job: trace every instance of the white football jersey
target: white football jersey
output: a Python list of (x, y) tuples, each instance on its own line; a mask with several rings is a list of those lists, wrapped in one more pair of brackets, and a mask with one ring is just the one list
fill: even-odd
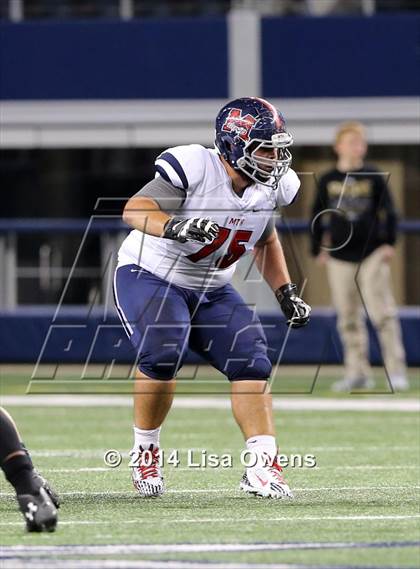
[(232, 184), (216, 150), (207, 148), (197, 144), (170, 148), (159, 156), (155, 163), (157, 174), (186, 192), (186, 197), (177, 215), (187, 218), (196, 217), (207, 217), (219, 224), (220, 230), (218, 237), (211, 243), (180, 242), (146, 234), (138, 230), (131, 231), (119, 250), (118, 265), (136, 264), (165, 280), (185, 288), (196, 290), (210, 290), (223, 286), (231, 280), (237, 262), (244, 255), (250, 253), (263, 232), (276, 207), (291, 204), (300, 186), (300, 182), (295, 172), (290, 169), (281, 180), (277, 190), (255, 183), (247, 187), (241, 198), (233, 191)]

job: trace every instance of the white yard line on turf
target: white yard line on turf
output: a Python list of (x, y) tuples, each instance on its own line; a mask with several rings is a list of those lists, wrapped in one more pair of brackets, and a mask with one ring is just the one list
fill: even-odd
[[(313, 569), (307, 565), (273, 564), (236, 563), (224, 562), (222, 566), (219, 562), (197, 561), (176, 561), (162, 560), (154, 561), (141, 559), (133, 560), (118, 560), (100, 559), (96, 560), (90, 559), (77, 560), (65, 559), (55, 560), (43, 558), (36, 558), (20, 559), (13, 558), (9, 559), (5, 559), (2, 563), (2, 569), (80, 569), (80, 567), (87, 569), (199, 569), (240, 569)], [(342, 567), (339, 569), (355, 569), (352, 567)], [(324, 569), (329, 569), (326, 565)], [(330, 569), (336, 569), (334, 566)]]
[[(283, 521), (300, 523), (303, 521), (314, 522), (325, 521), (361, 521), (384, 520), (411, 520), (420, 519), (420, 514), (414, 514), (410, 515), (371, 515), (349, 516), (301, 516), (294, 518), (290, 516), (262, 517), (264, 518), (253, 517), (243, 518), (245, 517), (233, 518), (197, 518), (191, 519), (185, 518), (177, 519), (176, 523), (196, 524), (199, 523), (241, 523), (245, 522), (254, 523), (260, 522), (265, 523)], [(71, 520), (73, 521), (60, 520), (60, 525), (115, 525), (116, 521), (112, 520)], [(131, 520), (118, 520), (118, 524), (128, 525), (135, 524), (139, 524), (139, 519)], [(0, 526), (21, 526), (23, 522), (0, 522)], [(162, 525), (162, 520), (148, 518), (147, 525)]]
[(412, 464), (408, 465), (392, 465), (388, 466), (384, 465), (352, 465), (354, 466), (348, 465), (342, 466), (328, 467), (329, 470), (389, 470), (387, 471), (398, 469), (420, 469), (420, 465), (415, 465)]
[[(357, 452), (359, 456), (364, 452), (370, 451), (385, 452), (415, 451), (417, 453), (418, 449), (418, 445), (387, 445), (387, 444), (371, 446), (361, 443), (359, 447), (351, 446), (311, 446), (309, 450), (312, 452), (329, 452), (334, 453), (353, 452)], [(85, 458), (94, 459), (98, 458), (102, 460), (104, 452), (97, 448), (90, 449), (68, 449), (64, 450), (60, 449), (51, 449), (47, 451), (37, 450), (31, 449), (31, 456), (37, 457), (50, 458), (64, 457), (71, 458)], [(201, 451), (204, 447), (178, 447), (174, 449), (170, 446), (166, 451), (167, 454), (173, 450), (177, 450), (181, 453), (191, 451)], [(303, 454), (308, 451), (308, 448), (300, 447), (293, 449), (283, 449), (285, 454), (289, 454), (299, 452)], [(233, 453), (238, 452), (238, 449), (232, 448), (224, 448), (219, 451), (225, 453)], [(129, 452), (121, 452), (122, 459), (129, 458)], [(101, 467), (104, 471), (110, 468)]]
[[(392, 467), (384, 465), (373, 465), (367, 464), (365, 465), (358, 465), (332, 466), (321, 467), (317, 466), (307, 469), (311, 471), (328, 469), (329, 471), (344, 470), (405, 470), (420, 469), (420, 465), (407, 464), (401, 465), (392, 465)], [(82, 468), (43, 468), (42, 473), (69, 473), (69, 474), (82, 472), (87, 473), (107, 472), (114, 473), (115, 469), (108, 467), (86, 467)], [(167, 467), (167, 472), (174, 470), (178, 472), (195, 472), (199, 471), (216, 472), (220, 472), (220, 468), (200, 467)], [(229, 468), (229, 470), (238, 470), (244, 468), (238, 465), (238, 466)]]
[[(350, 399), (324, 398), (305, 396), (278, 398), (274, 399), (274, 409), (279, 410), (296, 410), (300, 411), (309, 410), (336, 411), (391, 411), (420, 412), (420, 401), (416, 399), (404, 399), (391, 395), (387, 397), (375, 396), (364, 396), (361, 400), (359, 395)], [(22, 395), (16, 396), (10, 395), (1, 397), (1, 404), (5, 406), (51, 406), (80, 407), (107, 407), (111, 406), (122, 407), (132, 406), (132, 400), (130, 396), (107, 395), (66, 395)], [(203, 397), (180, 397), (175, 398), (173, 407), (184, 409), (230, 409), (230, 402), (228, 398)]]
[[(293, 492), (300, 493), (330, 491), (328, 492), (339, 491), (381, 491), (404, 490), (419, 490), (420, 486), (394, 486), (384, 485), (382, 486), (352, 486), (330, 487), (314, 487), (300, 488), (302, 487), (293, 488)], [(60, 492), (60, 496), (64, 497), (94, 497), (105, 498), (113, 495), (121, 497), (134, 498), (136, 495), (134, 491), (118, 491), (88, 492), (86, 491)], [(181, 494), (188, 493), (197, 494), (220, 493), (236, 493), (236, 488), (232, 487), (228, 488), (222, 488), (180, 489), (167, 489), (164, 493), (171, 494)], [(0, 492), (0, 497), (6, 497), (15, 498), (14, 492)]]
[(175, 553), (234, 552), (265, 551), (335, 549), (353, 549), (403, 547), (420, 545), (420, 542), (410, 541), (393, 541), (391, 542), (306, 542), (262, 543), (189, 543), (161, 544), (83, 545), (65, 545), (37, 546), (25, 545), (5, 546), (2, 550), (3, 555), (21, 557), (34, 554), (39, 555), (112, 555), (145, 553), (150, 554)]
[(45, 473), (70, 473), (91, 472), (109, 472), (113, 469), (109, 467), (86, 467), (84, 468), (44, 468), (41, 470)]
[[(2, 569), (80, 569), (80, 567), (87, 569), (200, 569), (306, 569), (313, 569), (312, 566), (291, 564), (274, 564), (236, 563), (224, 562), (222, 566), (220, 562), (196, 561), (173, 561), (161, 560), (155, 561), (140, 559), (132, 561), (128, 560), (110, 560), (106, 559), (92, 560), (74, 560), (66, 559), (54, 560), (42, 558), (38, 558), (20, 559), (13, 558), (4, 560), (2, 564)], [(340, 569), (356, 569), (353, 567), (349, 567), (341, 566)], [(337, 569), (337, 567), (332, 567), (324, 566), (324, 569)], [(382, 569), (379, 566), (374, 569)], [(384, 569), (394, 569), (389, 567)]]

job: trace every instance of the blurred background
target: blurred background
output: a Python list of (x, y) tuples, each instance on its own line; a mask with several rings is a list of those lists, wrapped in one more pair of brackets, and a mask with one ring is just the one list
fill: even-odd
[[(367, 159), (390, 176), (390, 186), (401, 217), (398, 252), (392, 262), (394, 289), (402, 318), (409, 363), (419, 365), (418, 332), (420, 276), (419, 120), (419, 48), (420, 0), (0, 0), (1, 205), (0, 218), (0, 361), (36, 361), (41, 351), (45, 361), (63, 358), (74, 362), (85, 356), (82, 345), (92, 345), (83, 335), (69, 348), (69, 337), (58, 335), (48, 349), (49, 324), (60, 316), (62, 325), (77, 325), (94, 315), (93, 331), (98, 322), (113, 322), (110, 282), (117, 248), (128, 231), (118, 220), (126, 199), (154, 176), (153, 159), (168, 146), (192, 143), (213, 146), (213, 122), (218, 110), (227, 100), (241, 96), (262, 96), (274, 103), (285, 116), (294, 138), (293, 167), (303, 180), (300, 197), (279, 223), (292, 273), (305, 288), (305, 299), (319, 309), (319, 326), (333, 321), (325, 270), (316, 266), (309, 253), (309, 227), (310, 209), (319, 175), (335, 163), (331, 145), (336, 127), (341, 121), (358, 120), (366, 124), (370, 145)], [(263, 283), (257, 285), (243, 262), (234, 281), (246, 299), (269, 316), (279, 309)], [(285, 356), (288, 363), (304, 363), (321, 358), (319, 344), (306, 357), (292, 342)], [(115, 338), (107, 337), (96, 357), (100, 361), (109, 350), (119, 350)], [(340, 352), (328, 346), (322, 357), (329, 362), (339, 362)]]

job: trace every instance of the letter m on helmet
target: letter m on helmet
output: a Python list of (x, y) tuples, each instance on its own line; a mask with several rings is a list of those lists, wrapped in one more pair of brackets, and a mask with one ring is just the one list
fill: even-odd
[(250, 131), (257, 121), (257, 119), (250, 114), (242, 115), (241, 109), (231, 109), (222, 127), (222, 131), (231, 133), (235, 133), (245, 142), (249, 140), (249, 133)]

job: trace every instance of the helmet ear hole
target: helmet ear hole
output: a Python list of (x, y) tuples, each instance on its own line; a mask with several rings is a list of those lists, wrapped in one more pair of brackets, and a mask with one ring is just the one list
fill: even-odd
[(224, 158), (230, 163), (231, 163), (231, 159), (232, 145), (230, 142), (226, 141), (225, 142), (225, 151), (223, 154)]

